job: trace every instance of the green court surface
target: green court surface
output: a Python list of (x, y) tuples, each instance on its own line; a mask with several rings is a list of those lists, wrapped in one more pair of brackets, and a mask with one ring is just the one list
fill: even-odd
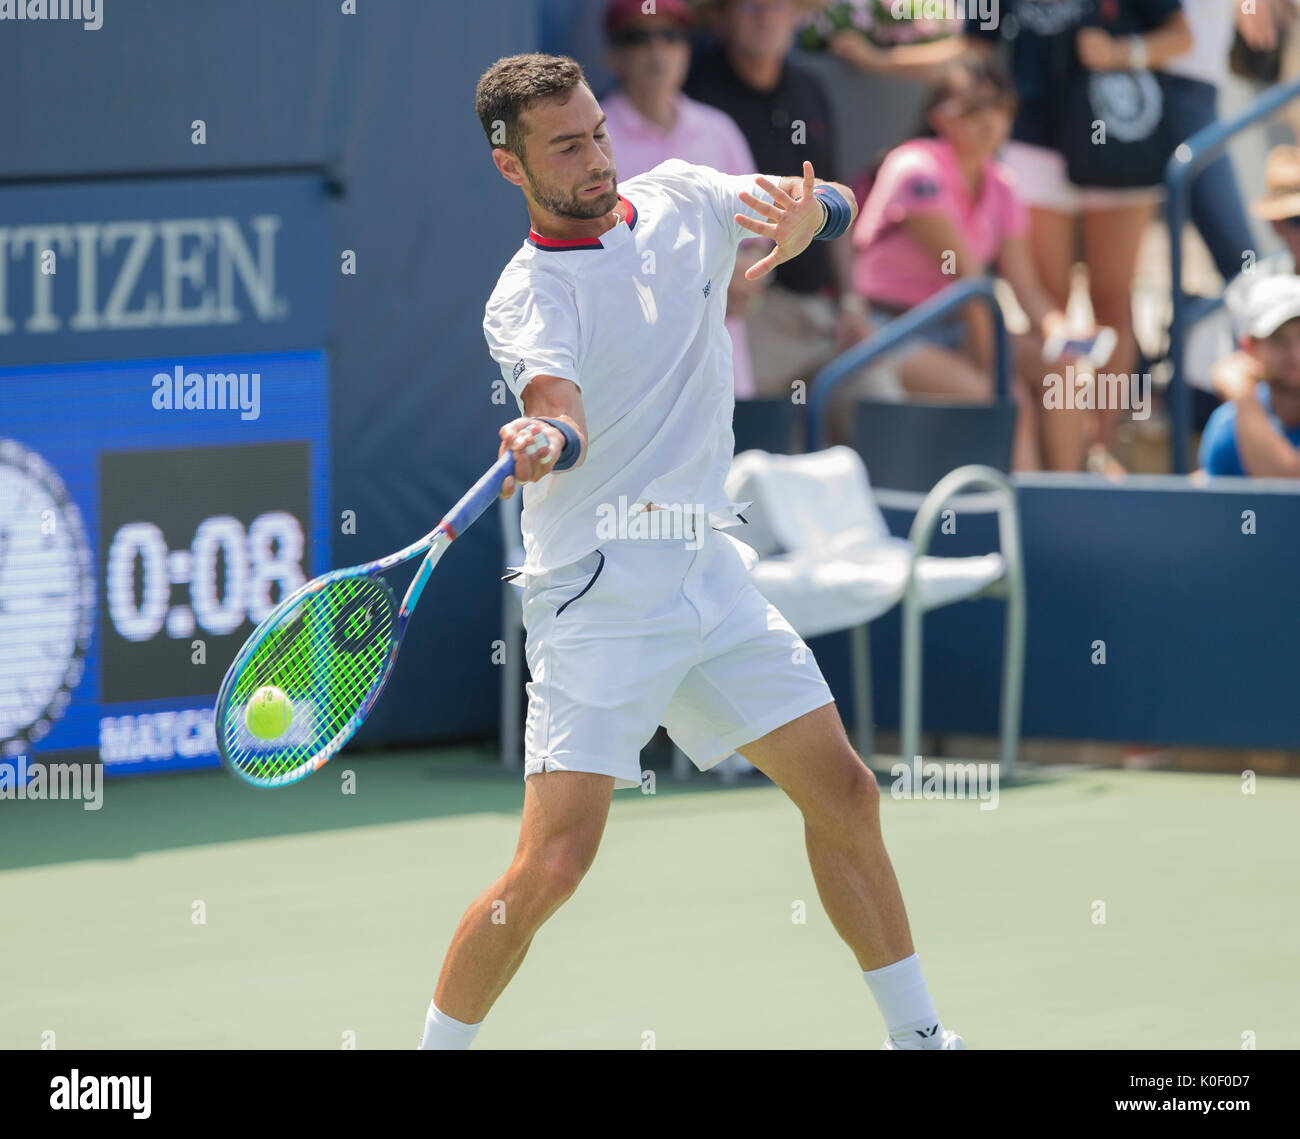
[[(515, 847), (523, 778), (502, 774), (477, 750), (339, 757), (304, 783), (278, 791), (251, 790), (220, 771), (109, 781), (98, 813), (75, 802), (0, 802), (0, 1048), (38, 1048), (49, 1031), (57, 1048), (415, 1048), (446, 945), (466, 905), (506, 867)], [(1295, 968), (1300, 781), (1264, 777), (1250, 796), (1234, 776), (1029, 767), (987, 812), (974, 800), (893, 800), (882, 776), (885, 836), (903, 889), (918, 950), (942, 1019), (974, 1048), (1237, 1049), (1250, 1031), (1261, 1049), (1300, 1048), (1300, 977)], [(475, 1048), (880, 1048), (885, 1030), (854, 960), (821, 909), (804, 852), (802, 823), (794, 806), (766, 780), (726, 786), (708, 775), (677, 784), (661, 772), (655, 795), (617, 791), (600, 854), (577, 893), (538, 934), (528, 957), (480, 1030)], [(791, 921), (798, 901), (807, 903), (807, 923)], [(355, 772), (355, 795), (341, 793), (347, 771)], [(1095, 902), (1105, 902), (1105, 924), (1094, 923)]]

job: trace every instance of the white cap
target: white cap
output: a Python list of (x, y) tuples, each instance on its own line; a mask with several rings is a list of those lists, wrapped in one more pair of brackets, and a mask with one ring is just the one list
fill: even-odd
[(1289, 320), (1300, 317), (1300, 276), (1290, 275), (1269, 276), (1254, 284), (1243, 298), (1242, 311), (1245, 334), (1256, 339), (1263, 339), (1270, 336)]

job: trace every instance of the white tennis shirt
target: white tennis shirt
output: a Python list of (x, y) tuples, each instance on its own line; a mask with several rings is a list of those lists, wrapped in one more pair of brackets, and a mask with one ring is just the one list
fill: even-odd
[(734, 220), (735, 213), (758, 217), (737, 195), (743, 190), (765, 199), (753, 176), (728, 175), (674, 158), (618, 186), (626, 217), (599, 238), (565, 241), (543, 238), (533, 230), (503, 272), (486, 306), (484, 329), (490, 351), (523, 414), (523, 390), (540, 373), (571, 380), (579, 386), (588, 428), (588, 452), (582, 465), (523, 486), (522, 534), (526, 559), (521, 571), (526, 577), (571, 564), (608, 540), (611, 516), (633, 517), (649, 501), (662, 508), (695, 512), (722, 527), (732, 526), (744, 504), (732, 503), (722, 486), (734, 453), (732, 344), (724, 323), (728, 287), (740, 240), (753, 235)]

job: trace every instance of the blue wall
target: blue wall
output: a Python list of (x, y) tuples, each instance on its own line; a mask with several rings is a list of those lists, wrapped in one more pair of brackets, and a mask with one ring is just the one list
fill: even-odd
[[(1300, 559), (1300, 487), (1283, 482), (1231, 479), (1200, 489), (1177, 477), (1131, 477), (1119, 486), (1087, 477), (1038, 475), (1016, 478), (1027, 579), (1028, 623), (1023, 731), (1026, 736), (1247, 747), (1296, 747), (1300, 742), (1294, 655), (1300, 640), (1300, 610), (1293, 588)], [(996, 734), (1000, 682), (1003, 604), (982, 600), (926, 615), (924, 691), (926, 730)], [(871, 626), (877, 722), (892, 729), (898, 724), (898, 617), (896, 611)], [(956, 535), (937, 535), (931, 552), (959, 556), (998, 548), (991, 519), (959, 516)], [(848, 717), (849, 700), (846, 637), (817, 639), (813, 646)], [(886, 512), (894, 532), (906, 535), (910, 515)], [(1106, 664), (1092, 664), (1094, 640), (1105, 641)], [(1256, 533), (1243, 534), (1244, 511), (1254, 511)]]

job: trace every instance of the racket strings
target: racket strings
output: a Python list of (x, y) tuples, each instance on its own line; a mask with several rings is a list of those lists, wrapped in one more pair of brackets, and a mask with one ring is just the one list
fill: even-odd
[[(314, 759), (358, 711), (376, 679), (381, 675), (385, 654), (375, 646), (364, 659), (345, 663), (333, 658), (306, 658), (286, 668), (284, 663), (250, 674), (227, 718), (228, 733), (235, 737), (230, 751), (232, 760), (250, 774), (265, 778), (285, 774)], [(299, 725), (306, 724), (308, 730), (297, 729), (302, 738), (295, 745), (267, 749), (261, 740), (248, 740), (241, 709), (253, 692), (265, 683), (273, 684), (286, 694)], [(288, 735), (294, 735), (292, 723)]]
[[(228, 762), (252, 779), (267, 780), (286, 775), (314, 762), (358, 714), (386, 668), (395, 639), (396, 625), (393, 598), (386, 585), (376, 578), (341, 578), (306, 596), (267, 633), (233, 679), (218, 725)], [(282, 691), (289, 701), (292, 719), (284, 736), (268, 742), (250, 734), (245, 722), (247, 704), (255, 691), (270, 684)]]

